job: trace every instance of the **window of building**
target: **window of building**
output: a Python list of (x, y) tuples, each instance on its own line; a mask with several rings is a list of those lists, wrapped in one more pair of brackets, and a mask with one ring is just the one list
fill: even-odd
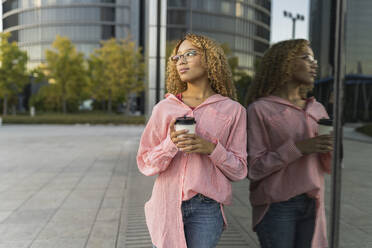
[(236, 4), (235, 13), (236, 11), (235, 15), (238, 17), (243, 17), (243, 13), (245, 12), (243, 12), (244, 6), (241, 4), (243, 3), (237, 2)]
[(115, 8), (108, 8), (104, 7), (106, 8), (100, 8), (101, 14), (101, 21), (109, 21), (114, 22), (115, 20)]
[(116, 38), (121, 39), (127, 38), (130, 34), (130, 31), (128, 27), (126, 26), (124, 26), (116, 25), (115, 32)]
[(217, 1), (215, 0), (205, 0), (202, 2), (206, 2), (206, 6), (204, 6), (206, 11), (216, 13), (220, 12), (219, 11), (219, 7), (218, 9)]
[(117, 7), (116, 10), (116, 22), (120, 23), (121, 24), (129, 24), (130, 22), (130, 9), (126, 8), (121, 8)]
[(222, 1), (221, 2), (221, 13), (229, 15), (233, 15), (234, 13), (234, 9), (233, 2), (225, 0), (224, 0)]
[(102, 40), (106, 40), (111, 38), (115, 38), (115, 26), (113, 25), (102, 25)]
[(9, 1), (5, 1), (3, 4), (3, 13), (6, 13), (7, 12), (18, 8), (18, 0), (7, 0)]
[(38, 28), (32, 28), (28, 29), (23, 29), (19, 31), (19, 42), (38, 42), (40, 39), (40, 29)]
[(41, 55), (41, 46), (39, 45), (35, 45), (33, 46), (22, 46), (19, 48), (25, 51), (26, 51), (29, 58), (29, 60), (40, 60), (42, 56)]
[(169, 41), (178, 40), (182, 38), (185, 34), (187, 31), (186, 29), (174, 28), (168, 28), (167, 31), (167, 40)]
[(187, 0), (168, 0), (167, 2), (167, 6), (170, 7), (186, 7), (188, 6), (188, 2), (190, 1)]
[(261, 11), (256, 9), (255, 12), (255, 19), (264, 23), (268, 25), (269, 27), (270, 25), (270, 16)]
[(19, 32), (16, 30), (14, 31), (13, 32), (12, 30), (11, 35), (8, 40), (10, 42), (14, 42), (12, 41), (18, 42), (19, 40), (19, 35), (18, 37)]
[(82, 52), (86, 58), (90, 56), (90, 54), (94, 52), (95, 49), (99, 48), (100, 45), (98, 44), (91, 44), (77, 43), (75, 46), (78, 52)]
[(270, 31), (265, 28), (262, 27), (257, 25), (256, 28), (256, 30), (255, 35), (256, 35), (265, 39), (268, 40), (270, 39)]
[(255, 2), (256, 4), (261, 6), (270, 11), (271, 9), (271, 0), (255, 0)]
[[(188, 16), (186, 11), (184, 10), (168, 10), (167, 15), (167, 24), (171, 24), (184, 25), (188, 24)], [(194, 16), (193, 17), (194, 19)]]
[(254, 43), (254, 51), (257, 52), (264, 53), (269, 47), (269, 45), (265, 43), (263, 43), (259, 41), (255, 40)]
[(18, 26), (19, 24), (19, 14), (13, 14), (3, 19), (3, 29), (10, 28), (8, 27)]
[[(82, 21), (86, 22), (93, 21), (100, 21), (100, 18), (106, 18), (107, 20), (102, 21), (110, 21), (116, 16), (112, 12), (115, 8), (107, 8), (89, 7), (79, 8), (47, 8), (36, 11), (41, 11), (41, 22), (61, 22)], [(30, 11), (33, 12), (35, 11)]]
[(40, 8), (39, 10), (27, 11), (23, 12), (19, 14), (20, 16), (20, 23), (23, 24), (34, 24), (39, 23), (40, 12)]

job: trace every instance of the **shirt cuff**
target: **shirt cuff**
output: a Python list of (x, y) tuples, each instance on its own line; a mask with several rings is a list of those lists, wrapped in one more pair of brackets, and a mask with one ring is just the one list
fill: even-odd
[(167, 153), (169, 153), (171, 157), (173, 157), (177, 154), (178, 150), (177, 146), (175, 145), (171, 139), (169, 134), (168, 134), (166, 139), (164, 141), (162, 146), (164, 151)]
[(296, 147), (295, 143), (291, 140), (289, 140), (286, 142), (276, 150), (282, 160), (287, 164), (289, 164), (302, 157), (303, 155), (300, 150)]
[(211, 154), (210, 153), (209, 157), (214, 165), (219, 165), (224, 164), (222, 163), (226, 160), (227, 154), (226, 154), (227, 152), (225, 148), (224, 148), (220, 142), (218, 142), (215, 148)]

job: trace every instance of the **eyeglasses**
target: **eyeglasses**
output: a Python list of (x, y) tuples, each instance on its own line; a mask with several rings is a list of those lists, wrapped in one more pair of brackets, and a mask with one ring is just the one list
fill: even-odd
[(306, 55), (298, 56), (298, 57), (307, 61), (312, 64), (318, 64), (317, 60), (311, 55), (307, 54)]
[(178, 62), (181, 58), (187, 62), (191, 59), (197, 55), (198, 55), (198, 52), (195, 50), (191, 50), (189, 51), (188, 51), (183, 54), (176, 55), (172, 57), (171, 56), (171, 60), (175, 63), (179, 63)]

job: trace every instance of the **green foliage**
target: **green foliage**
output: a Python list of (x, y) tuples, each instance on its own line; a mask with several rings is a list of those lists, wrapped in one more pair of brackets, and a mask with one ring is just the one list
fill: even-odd
[(145, 66), (143, 61), (143, 57), (141, 53), (141, 49), (136, 47), (135, 43), (129, 39), (120, 40), (112, 39), (102, 42), (102, 47), (96, 50), (90, 57), (88, 61), (89, 88), (91, 94), (96, 100), (103, 101), (107, 101), (108, 105), (108, 111), (112, 112), (112, 102), (122, 102), (127, 100), (130, 93), (134, 93), (142, 91), (144, 87), (144, 74)]
[(52, 43), (53, 50), (46, 50), (46, 55), (45, 74), (50, 83), (54, 84), (54, 86), (45, 91), (53, 91), (53, 95), (55, 96), (53, 106), (61, 106), (63, 113), (66, 113), (68, 109), (68, 105), (73, 105), (69, 107), (76, 110), (79, 102), (87, 97), (86, 87), (87, 85), (87, 80), (84, 57), (83, 53), (77, 51), (75, 47), (68, 38), (57, 36), (56, 40)]
[(55, 84), (49, 84), (40, 88), (40, 89), (37, 94), (33, 95), (30, 100), (30, 106), (35, 106), (36, 110), (49, 111), (55, 111), (57, 112), (61, 110), (62, 104), (61, 99), (59, 96), (59, 89), (57, 85)]
[(356, 131), (357, 131), (364, 134), (372, 137), (372, 124), (369, 124), (365, 125), (356, 129)]
[(47, 80), (47, 77), (45, 73), (45, 67), (44, 69), (43, 65), (39, 65), (39, 66), (35, 68), (30, 71), (30, 74), (34, 79), (36, 83), (39, 83)]
[(21, 92), (28, 81), (28, 78), (26, 66), (28, 60), (27, 53), (19, 49), (18, 45), (14, 42), (10, 43), (9, 42), (10, 33), (0, 33), (0, 64), (1, 62), (0, 71), (0, 96), (3, 100), (3, 115), (6, 115), (7, 113), (8, 100), (12, 101), (16, 98), (17, 94)]
[(237, 92), (238, 100), (241, 105), (246, 106), (249, 86), (253, 80), (251, 76), (244, 71), (238, 69), (239, 62), (238, 57), (231, 55), (233, 54), (228, 44), (224, 43), (220, 45), (223, 49), (228, 59), (228, 62), (231, 69), (234, 82)]
[(252, 77), (249, 75), (245, 73), (241, 73), (241, 75), (239, 79), (234, 81), (236, 88), (237, 92), (238, 100), (240, 104), (246, 107), (248, 99), (247, 100), (248, 95), (248, 91), (249, 87), (252, 82)]

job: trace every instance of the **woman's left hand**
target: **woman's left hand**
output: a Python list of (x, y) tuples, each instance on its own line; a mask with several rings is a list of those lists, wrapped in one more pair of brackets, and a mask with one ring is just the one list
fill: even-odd
[(216, 146), (217, 145), (204, 139), (200, 137), (195, 134), (186, 134), (182, 136), (184, 137), (182, 138), (187, 139), (177, 143), (177, 147), (181, 150), (180, 151), (187, 153), (198, 153), (210, 155), (214, 150)]

